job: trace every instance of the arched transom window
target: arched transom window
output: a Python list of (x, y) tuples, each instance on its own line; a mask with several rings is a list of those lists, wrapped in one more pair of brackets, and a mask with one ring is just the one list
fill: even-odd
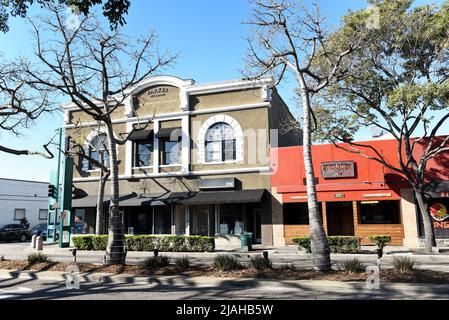
[(224, 122), (218, 122), (208, 128), (206, 132), (205, 139), (205, 158), (206, 162), (219, 162), (232, 161), (236, 160), (236, 135), (234, 129), (228, 124)]

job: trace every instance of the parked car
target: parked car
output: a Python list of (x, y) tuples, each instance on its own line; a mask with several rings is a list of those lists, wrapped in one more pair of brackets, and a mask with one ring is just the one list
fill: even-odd
[(3, 224), (5, 225), (0, 225), (0, 241), (10, 241), (17, 240), (23, 242), (27, 241), (27, 240), (31, 239), (31, 233), (20, 224)]
[[(34, 226), (31, 230), (30, 228), (31, 236), (35, 235), (38, 236), (42, 236), (44, 241), (46, 240), (47, 236), (47, 224), (45, 223)], [(59, 238), (59, 229), (57, 225), (57, 230), (55, 240), (58, 240)]]

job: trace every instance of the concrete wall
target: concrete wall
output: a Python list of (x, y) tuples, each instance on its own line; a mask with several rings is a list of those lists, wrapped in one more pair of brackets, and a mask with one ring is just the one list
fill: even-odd
[(25, 209), (27, 218), (30, 223), (30, 228), (41, 223), (46, 223), (46, 219), (39, 220), (39, 209), (48, 209), (48, 203), (47, 193), (48, 183), (44, 182), (38, 182), (4, 179), (0, 179), (0, 224), (20, 223), (14, 219), (14, 215), (15, 209)]

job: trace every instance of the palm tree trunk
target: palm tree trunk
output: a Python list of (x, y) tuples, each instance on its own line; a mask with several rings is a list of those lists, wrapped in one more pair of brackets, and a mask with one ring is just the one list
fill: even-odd
[(109, 213), (109, 233), (108, 242), (106, 250), (105, 259), (105, 264), (124, 264), (126, 257), (124, 233), (121, 213), (119, 209), (119, 191), (118, 168), (116, 146), (112, 125), (110, 122), (106, 123), (108, 140), (108, 145), (110, 156), (111, 193)]
[(432, 223), (432, 219), (430, 215), (429, 209), (422, 192), (417, 187), (414, 190), (416, 200), (417, 200), (419, 208), (421, 212), (423, 219), (425, 238), (425, 248), (426, 252), (432, 252), (432, 246), (436, 245), (434, 232)]
[(320, 213), (318, 205), (314, 171), (313, 167), (311, 147), (312, 143), (311, 138), (311, 114), (310, 95), (303, 82), (301, 86), (301, 91), (303, 111), (303, 152), (306, 181), (308, 204), (311, 249), (313, 258), (314, 269), (320, 271), (326, 271), (331, 269), (330, 252), (325, 231), (323, 226), (323, 222)]

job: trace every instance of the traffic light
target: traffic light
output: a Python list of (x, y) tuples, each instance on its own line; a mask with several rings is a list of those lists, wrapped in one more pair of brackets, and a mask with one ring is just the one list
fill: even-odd
[(50, 184), (48, 186), (48, 197), (51, 198), (52, 198), (56, 199), (57, 195), (56, 194), (56, 187), (54, 185)]

